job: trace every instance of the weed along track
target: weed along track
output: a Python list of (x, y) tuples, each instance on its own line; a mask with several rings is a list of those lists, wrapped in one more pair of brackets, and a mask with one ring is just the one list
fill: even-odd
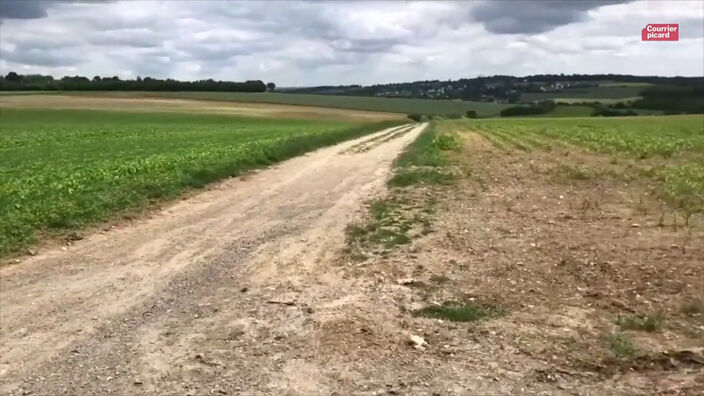
[(94, 233), (63, 248), (42, 248), (37, 255), (0, 269), (1, 287), (0, 385), (4, 394), (96, 394), (115, 393), (202, 394), (214, 392), (277, 393), (290, 388), (302, 393), (335, 388), (333, 373), (345, 364), (320, 360), (334, 352), (335, 345), (346, 347), (334, 334), (338, 331), (347, 331), (345, 307), (359, 297), (333, 261), (344, 246), (345, 228), (365, 200), (381, 193), (391, 162), (426, 126), (418, 123), (402, 130), (394, 128), (375, 133), (371, 138), (395, 136), (353, 156), (339, 154), (370, 138), (356, 139), (295, 158), (243, 178), (230, 179), (189, 198), (163, 208), (159, 213), (128, 225)]

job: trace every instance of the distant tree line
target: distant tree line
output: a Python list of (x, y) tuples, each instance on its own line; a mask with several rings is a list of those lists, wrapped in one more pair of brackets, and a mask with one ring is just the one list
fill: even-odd
[[(95, 76), (91, 79), (83, 76), (66, 76), (60, 79), (55, 79), (51, 76), (34, 74), (35, 75), (21, 75), (15, 72), (10, 72), (5, 76), (0, 76), (0, 90), (9, 90), (32, 91), (43, 90), (50, 91), (54, 90), (77, 91), (110, 91), (114, 90), (125, 91), (217, 91), (240, 92), (265, 92), (268, 86), (259, 80), (251, 80), (243, 82), (221, 81), (216, 81), (212, 79), (193, 81), (180, 81), (172, 79), (157, 79), (149, 77), (142, 78), (138, 77), (132, 80), (123, 80), (116, 76), (110, 77)], [(272, 82), (269, 87), (272, 91), (275, 86)]]
[(524, 116), (545, 114), (555, 109), (556, 105), (554, 101), (543, 101), (536, 104), (527, 106), (515, 106), (504, 109), (500, 111), (500, 116), (503, 117), (520, 116)]
[(450, 80), (428, 80), (411, 82), (369, 85), (370, 86), (349, 85), (308, 87), (289, 89), (285, 92), (342, 95), (412, 98), (455, 99), (478, 101), (496, 101), (510, 103), (518, 103), (521, 93), (545, 92), (541, 88), (561, 83), (568, 85), (570, 89), (593, 87), (604, 81), (610, 81), (616, 83), (638, 83), (665, 84), (675, 86), (701, 86), (704, 82), (704, 77), (677, 77), (643, 76), (612, 74), (596, 74), (592, 75), (580, 74), (541, 74), (520, 77), (504, 75), (486, 76), (466, 79)]
[(639, 115), (636, 111), (629, 109), (624, 103), (620, 102), (613, 105), (605, 106), (600, 103), (593, 103), (587, 106), (594, 108), (590, 116), (598, 117), (600, 116), (603, 117), (630, 116), (637, 116)]
[(642, 98), (635, 101), (631, 104), (631, 108), (657, 110), (663, 110), (666, 114), (685, 113), (704, 113), (704, 84), (700, 83), (685, 86), (677, 85), (657, 85), (644, 89), (640, 94)]

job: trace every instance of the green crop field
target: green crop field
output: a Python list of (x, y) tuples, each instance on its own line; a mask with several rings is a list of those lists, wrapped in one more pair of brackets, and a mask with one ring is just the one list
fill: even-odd
[(525, 93), (520, 96), (520, 102), (528, 102), (550, 100), (562, 101), (566, 103), (578, 101), (578, 102), (585, 101), (598, 101), (609, 100), (609, 102), (627, 101), (636, 99), (647, 86), (639, 85), (609, 85), (584, 88), (567, 88), (560, 92), (529, 93)]
[(15, 109), (0, 108), (0, 250), (0, 255), (14, 251), (34, 241), (39, 232), (59, 233), (109, 218), (119, 213), (145, 207), (150, 203), (175, 196), (187, 188), (200, 187), (210, 182), (295, 156), (310, 150), (375, 131), (400, 122), (368, 123), (364, 124), (352, 121), (316, 121), (296, 119), (267, 119), (217, 115), (169, 113), (140, 113), (80, 110)]
[(569, 106), (561, 105), (557, 105), (555, 109), (545, 114), (537, 115), (533, 117), (586, 117), (590, 116), (594, 112), (594, 108), (587, 106), (573, 105)]
[(601, 87), (613, 87), (617, 86), (626, 87), (649, 87), (655, 84), (651, 83), (645, 82), (630, 82), (608, 81), (603, 81), (599, 83), (600, 88)]
[(616, 158), (627, 158), (635, 161), (636, 177), (653, 177), (662, 184), (662, 198), (675, 208), (684, 210), (689, 213), (704, 212), (704, 115), (687, 115), (681, 116), (621, 117), (605, 118), (572, 118), (558, 119), (537, 118), (474, 120), (463, 120), (465, 127), (479, 132), (499, 147), (513, 147), (525, 150), (540, 149), (549, 149), (562, 143), (578, 146), (594, 152), (608, 154)]
[(118, 97), (159, 97), (187, 99), (265, 103), (314, 106), (361, 110), (400, 113), (406, 114), (413, 113), (428, 115), (441, 115), (458, 114), (463, 115), (469, 110), (475, 110), (480, 117), (496, 116), (503, 109), (511, 106), (505, 104), (485, 102), (478, 102), (451, 100), (389, 98), (375, 97), (299, 94), (277, 93), (273, 92), (259, 93), (224, 92), (107, 92), (70, 92), (65, 94), (76, 95), (94, 95)]

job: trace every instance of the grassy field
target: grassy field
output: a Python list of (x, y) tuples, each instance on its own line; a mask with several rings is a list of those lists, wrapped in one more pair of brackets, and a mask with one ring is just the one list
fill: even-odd
[(548, 100), (559, 100), (566, 103), (569, 101), (601, 101), (607, 99), (611, 102), (618, 101), (632, 100), (638, 97), (642, 90), (648, 86), (636, 85), (628, 85), (620, 84), (618, 85), (609, 85), (584, 88), (570, 88), (566, 89), (561, 92), (531, 93), (525, 93), (521, 95), (520, 102), (528, 102)]
[(495, 103), (452, 100), (415, 99), (389, 98), (348, 96), (301, 94), (270, 93), (210, 92), (71, 92), (64, 94), (77, 95), (94, 95), (120, 97), (157, 97), (208, 100), (282, 104), (314, 106), (399, 113), (415, 113), (433, 115), (464, 114), (469, 110), (475, 110), (480, 117), (494, 116), (509, 105)]
[(682, 209), (689, 213), (704, 212), (704, 124), (704, 116), (698, 115), (681, 116), (621, 117), (606, 118), (524, 119), (479, 120), (463, 121), (468, 128), (478, 131), (497, 146), (507, 148), (513, 147), (524, 150), (550, 149), (561, 142), (582, 147), (597, 153), (604, 153), (613, 156), (615, 163), (620, 158), (635, 160), (632, 177), (651, 177), (662, 184), (661, 195), (674, 209)]
[(102, 110), (136, 112), (170, 112), (192, 114), (214, 114), (279, 119), (333, 120), (331, 121), (345, 120), (355, 122), (366, 122), (396, 120), (407, 120), (407, 114), (321, 107), (277, 104), (238, 102), (226, 102), (211, 100), (192, 100), (156, 98), (122, 97), (118, 95), (104, 96), (71, 95), (49, 94), (43, 93), (39, 95), (0, 95), (0, 108), (39, 109), (59, 109)]
[(613, 87), (617, 86), (624, 87), (648, 87), (653, 85), (652, 83), (642, 82), (630, 82), (608, 81), (604, 81), (599, 83), (600, 88), (601, 87)]
[(0, 176), (0, 255), (14, 251), (33, 242), (39, 232), (59, 233), (110, 218), (118, 213), (145, 207), (152, 202), (174, 197), (185, 189), (202, 187), (207, 183), (292, 157), (313, 149), (365, 134), (400, 122), (370, 123), (292, 119), (247, 118), (224, 115), (165, 113), (140, 113), (79, 110), (13, 109), (0, 109)]

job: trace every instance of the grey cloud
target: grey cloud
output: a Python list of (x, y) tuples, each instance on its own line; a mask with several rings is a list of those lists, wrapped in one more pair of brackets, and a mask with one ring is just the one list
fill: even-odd
[[(44, 18), (48, 16), (47, 10), (52, 7), (62, 4), (71, 3), (100, 1), (98, 0), (0, 0), (0, 19), (35, 19)], [(113, 0), (104, 0), (108, 2)]]
[(704, 17), (704, 13), (703, 13), (697, 17), (695, 14), (692, 18), (680, 22), (680, 40), (684, 39), (704, 37), (704, 23), (702, 23), (701, 17)]
[(60, 67), (67, 66), (72, 66), (78, 64), (81, 59), (73, 54), (68, 54), (64, 51), (47, 51), (35, 49), (29, 49), (31, 50), (15, 51), (3, 51), (3, 58), (8, 61), (21, 64), (36, 66)]
[(85, 42), (75, 37), (68, 37), (64, 35), (55, 35), (45, 34), (41, 32), (34, 31), (30, 32), (17, 32), (12, 35), (8, 35), (8, 38), (3, 38), (2, 42), (6, 44), (11, 44), (17, 48), (17, 51), (26, 50), (48, 50), (78, 46), (82, 45)]
[(334, 40), (330, 43), (332, 48), (343, 51), (356, 52), (382, 52), (386, 51), (395, 45), (400, 43), (400, 40), (392, 39), (385, 39), (380, 39), (342, 39)]
[(279, 48), (280, 43), (268, 40), (212, 40), (185, 40), (176, 44), (175, 49), (179, 51), (181, 55), (188, 59), (214, 61), (223, 61), (237, 56), (261, 53)]
[(46, 17), (47, 13), (46, 8), (50, 5), (47, 1), (24, 0), (0, 0), (0, 19), (33, 19)]
[[(85, 75), (115, 75), (191, 79), (271, 79), (279, 85), (301, 85), (386, 82), (418, 79), (455, 78), (486, 74), (525, 74), (526, 64), (535, 72), (649, 72), (640, 62), (613, 64), (611, 54), (634, 47), (638, 56), (661, 56), (663, 50), (677, 59), (678, 72), (684, 74), (700, 73), (702, 62), (700, 49), (704, 8), (667, 4), (668, 10), (679, 10), (670, 22), (682, 24), (681, 42), (669, 46), (640, 44), (641, 20), (658, 21), (659, 11), (645, 0), (620, 7), (605, 7), (594, 13), (588, 12), (617, 1), (596, 0), (582, 1), (532, 0), (528, 1), (387, 2), (199, 1), (139, 1), (91, 2), (68, 0), (45, 1), (25, 0), (35, 11), (11, 9), (18, 0), (0, 0), (2, 6), (2, 73), (18, 69), (61, 76), (66, 70)], [(505, 33), (525, 33), (520, 38)], [(522, 42), (523, 46), (507, 47)]]
[(501, 34), (517, 34), (521, 33), (532, 34), (546, 32), (563, 25), (584, 20), (588, 11), (602, 6), (627, 2), (632, 0), (599, 0), (567, 1), (535, 0), (515, 1), (497, 0), (489, 1), (485, 0), (472, 9), (471, 14), (474, 19), (482, 24), (489, 32)]
[(0, 0), (0, 23), (5, 19), (38, 19), (47, 17), (49, 9), (63, 4), (78, 3), (105, 3), (114, 1), (116, 0)]
[(160, 47), (166, 39), (156, 32), (142, 28), (136, 29), (124, 29), (105, 31), (92, 34), (87, 37), (86, 42), (93, 45), (100, 45), (119, 46), (139, 48), (151, 48)]
[(327, 14), (327, 8), (317, 6), (313, 3), (277, 2), (263, 2), (261, 3), (233, 3), (223, 5), (225, 15), (239, 25), (243, 25), (255, 30), (267, 32), (271, 34), (286, 34), (292, 36), (331, 40), (341, 37), (340, 21)]
[(249, 46), (232, 44), (221, 44), (214, 43), (210, 44), (204, 44), (191, 46), (187, 48), (182, 48), (186, 53), (190, 54), (193, 59), (206, 59), (209, 61), (219, 61), (226, 60), (238, 55), (248, 54), (254, 51)]

